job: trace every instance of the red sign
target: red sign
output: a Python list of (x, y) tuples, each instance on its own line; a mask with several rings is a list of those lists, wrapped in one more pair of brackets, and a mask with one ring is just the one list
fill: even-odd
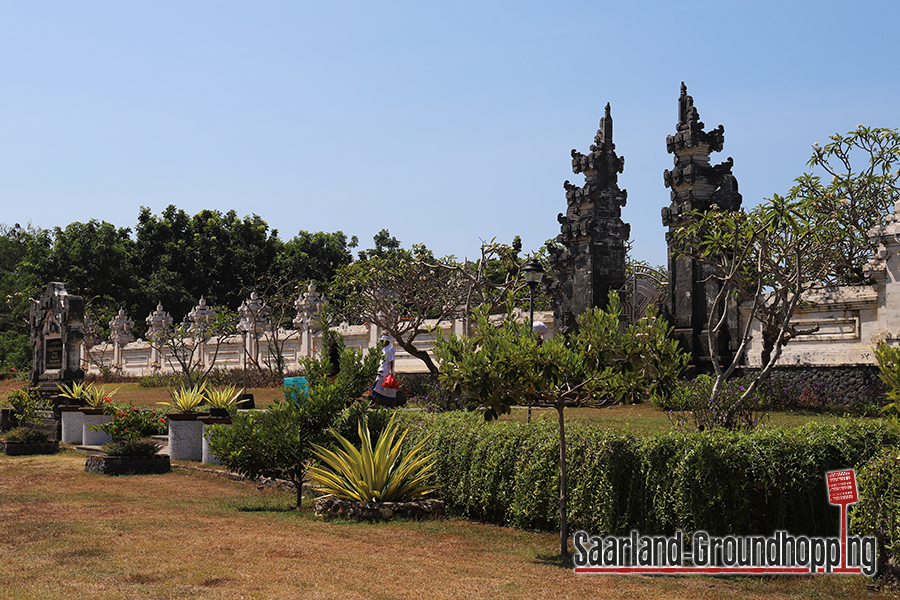
[(826, 473), (826, 480), (829, 498), (829, 503), (835, 505), (843, 505), (852, 504), (858, 502), (858, 495), (854, 470), (850, 469), (835, 471)]

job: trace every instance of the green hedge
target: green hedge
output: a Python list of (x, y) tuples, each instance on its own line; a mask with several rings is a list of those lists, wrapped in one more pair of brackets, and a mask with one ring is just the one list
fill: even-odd
[(851, 532), (857, 535), (876, 535), (878, 539), (879, 553), (879, 574), (900, 581), (900, 500), (900, 452), (895, 446), (884, 449), (864, 466), (857, 474), (860, 502), (850, 507)]
[[(681, 433), (642, 437), (568, 424), (567, 431), (569, 466), (569, 530), (584, 529), (595, 534), (624, 534), (635, 528), (650, 535), (703, 529), (713, 534), (770, 534), (777, 528), (804, 535), (837, 535), (841, 510), (826, 503), (825, 471), (860, 467), (887, 444), (896, 443), (898, 437), (877, 421), (845, 420), (836, 425), (810, 424), (801, 428), (758, 431), (750, 433), (707, 432)], [(473, 519), (534, 529), (554, 529), (558, 522), (558, 431), (555, 421), (545, 420), (530, 424), (503, 422), (485, 423), (478, 414), (446, 413), (411, 419), (410, 444), (431, 433), (427, 447), (436, 454), (436, 476), (449, 512)]]

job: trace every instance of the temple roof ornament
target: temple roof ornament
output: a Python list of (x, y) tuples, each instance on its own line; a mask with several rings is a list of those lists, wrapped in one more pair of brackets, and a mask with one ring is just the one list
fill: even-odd
[(170, 328), (173, 322), (173, 318), (164, 310), (160, 302), (155, 311), (151, 312), (145, 320), (148, 326), (147, 337), (148, 340), (155, 341)]
[(134, 321), (126, 316), (124, 309), (120, 309), (115, 317), (109, 322), (110, 332), (110, 341), (114, 344), (122, 346), (134, 340), (131, 330), (134, 325)]

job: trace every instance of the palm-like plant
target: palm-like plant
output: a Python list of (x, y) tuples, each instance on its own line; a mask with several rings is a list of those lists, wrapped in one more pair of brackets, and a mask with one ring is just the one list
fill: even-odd
[(183, 413), (189, 413), (193, 412), (203, 403), (207, 396), (207, 391), (206, 382), (190, 387), (177, 388), (170, 390), (171, 402), (158, 402), (158, 404), (172, 408)]
[(397, 428), (393, 416), (373, 449), (367, 424), (364, 418), (357, 424), (362, 447), (358, 451), (349, 441), (330, 427), (329, 430), (344, 450), (333, 451), (312, 443), (312, 452), (325, 466), (312, 466), (308, 472), (321, 484), (317, 490), (338, 498), (349, 500), (383, 502), (412, 500), (427, 495), (438, 487), (426, 483), (432, 473), (434, 453), (422, 457), (421, 450), (428, 438), (425, 438), (401, 458), (401, 444), (409, 430), (404, 431), (395, 442)]
[(82, 400), (86, 398), (86, 388), (85, 384), (77, 382), (72, 382), (67, 385), (61, 384), (57, 384), (57, 386), (60, 391), (59, 397), (67, 398), (78, 401)]
[(89, 384), (83, 388), (82, 396), (87, 406), (94, 408), (104, 408), (106, 402), (111, 401), (111, 397), (117, 392), (118, 388), (114, 389), (107, 393), (105, 386), (94, 386), (93, 384)]
[(240, 394), (237, 391), (235, 385), (231, 385), (220, 389), (209, 389), (206, 393), (206, 400), (211, 408), (221, 409), (225, 409), (234, 404)]

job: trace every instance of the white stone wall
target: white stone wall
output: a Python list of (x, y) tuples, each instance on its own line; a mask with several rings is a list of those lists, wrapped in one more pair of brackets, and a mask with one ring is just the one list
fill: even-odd
[[(875, 280), (875, 285), (824, 288), (803, 296), (804, 305), (798, 308), (791, 323), (797, 330), (809, 330), (818, 325), (817, 331), (791, 339), (784, 347), (777, 366), (841, 367), (877, 365), (873, 348), (883, 341), (895, 346), (900, 340), (900, 201), (885, 219), (885, 224), (870, 230), (869, 237), (877, 249), (866, 270)], [(744, 361), (748, 367), (761, 367), (762, 336), (760, 323), (755, 321), (752, 325), (752, 338)], [(749, 305), (741, 306), (741, 318), (745, 324), (749, 313)]]
[[(82, 345), (82, 367), (86, 374), (99, 374), (102, 366), (127, 376), (147, 376), (152, 374), (178, 372), (181, 368), (169, 352), (155, 352), (148, 342), (139, 339), (116, 348), (113, 343), (104, 343), (95, 346), (88, 351)], [(322, 351), (321, 338), (319, 334), (309, 335), (293, 330), (281, 331), (280, 339), (285, 340), (283, 350), (287, 370), (298, 368), (300, 359)], [(242, 368), (244, 359), (244, 341), (241, 335), (229, 337), (219, 347), (217, 356), (215, 345), (207, 344), (202, 347), (203, 363), (207, 365), (214, 363), (217, 368)], [(349, 326), (341, 325), (334, 329), (342, 334), (346, 346), (364, 351), (375, 345), (382, 332), (374, 325)], [(427, 372), (425, 364), (395, 344), (396, 358), (395, 366), (398, 373)], [(259, 362), (264, 365), (268, 358), (268, 336), (264, 334), (252, 343), (248, 341), (247, 347), (259, 349)], [(416, 337), (415, 346), (432, 354), (434, 334), (424, 333)], [(462, 334), (463, 326), (460, 320), (440, 323), (440, 330), (445, 336), (451, 333)], [(543, 321), (549, 329), (548, 337), (553, 335), (554, 329), (552, 311), (536, 311), (534, 317), (536, 321)], [(252, 367), (254, 361), (247, 359), (248, 368)]]

